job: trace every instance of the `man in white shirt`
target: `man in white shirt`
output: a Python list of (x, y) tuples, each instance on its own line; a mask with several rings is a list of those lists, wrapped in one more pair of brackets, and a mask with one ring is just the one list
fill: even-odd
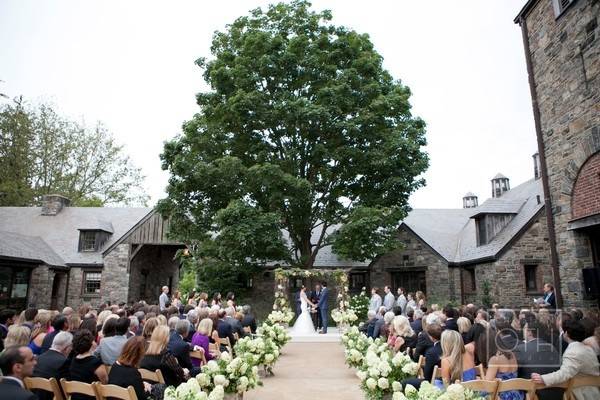
[(166, 309), (169, 302), (169, 298), (168, 296), (169, 290), (168, 286), (163, 286), (162, 289), (162, 293), (159, 297), (159, 302), (160, 310), (162, 311)]
[(369, 309), (375, 312), (377, 312), (380, 306), (381, 307), (382, 305), (382, 300), (381, 296), (377, 293), (379, 288), (375, 287), (371, 290), (372, 295), (370, 300)]
[(384, 306), (386, 311), (389, 311), (394, 307), (396, 299), (395, 298), (391, 291), (390, 287), (386, 285), (384, 288), (385, 296), (384, 295), (383, 306)]
[(397, 306), (401, 308), (402, 312), (402, 315), (406, 315), (406, 311), (407, 299), (404, 293), (404, 289), (403, 287), (399, 287), (397, 293), (398, 293), (398, 297), (396, 303)]

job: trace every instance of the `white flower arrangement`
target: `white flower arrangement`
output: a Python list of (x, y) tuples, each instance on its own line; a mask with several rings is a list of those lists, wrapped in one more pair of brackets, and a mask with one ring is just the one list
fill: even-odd
[(273, 340), (263, 337), (258, 337), (254, 339), (246, 336), (238, 341), (235, 346), (235, 352), (239, 358), (246, 360), (249, 365), (256, 365), (258, 366), (263, 365), (270, 370), (279, 357), (280, 353), (279, 349)]
[(261, 336), (269, 339), (273, 341), (277, 347), (280, 352), (281, 348), (291, 340), (291, 336), (286, 329), (279, 325), (270, 325), (264, 322), (259, 328), (257, 333)]
[(274, 310), (269, 314), (267, 318), (271, 323), (276, 324), (288, 324), (292, 319), (294, 315), (289, 308), (282, 308), (281, 310), (277, 310), (276, 306), (278, 305), (274, 304)]
[(406, 385), (403, 395), (397, 395), (394, 392), (393, 400), (420, 400), (424, 399), (431, 400), (484, 400), (484, 397), (479, 394), (479, 392), (475, 392), (469, 389), (465, 389), (461, 384), (450, 384), (446, 389), (441, 389), (425, 381), (421, 383), (419, 390), (418, 390), (411, 385)]
[[(232, 358), (227, 352), (223, 352), (218, 360), (210, 360), (207, 364), (202, 367), (201, 373), (197, 375), (195, 379), (191, 379), (185, 384), (190, 384), (190, 381), (195, 381), (197, 384), (191, 383), (203, 391), (212, 393), (216, 388), (221, 387), (225, 393), (240, 394), (262, 384), (259, 379), (257, 366), (248, 362), (248, 360), (241, 357)], [(189, 399), (185, 398), (167, 399), (170, 400), (198, 400), (194, 398)], [(209, 396), (207, 400), (213, 400)]]
[(333, 320), (339, 325), (345, 325), (350, 324), (356, 321), (358, 317), (354, 311), (350, 309), (344, 310), (346, 309), (336, 309), (332, 310), (331, 315)]

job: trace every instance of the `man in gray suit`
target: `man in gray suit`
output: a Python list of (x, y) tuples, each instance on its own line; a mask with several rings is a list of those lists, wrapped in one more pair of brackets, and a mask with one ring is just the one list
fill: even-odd
[(392, 292), (390, 287), (386, 285), (384, 288), (385, 295), (383, 301), (383, 306), (385, 307), (386, 311), (391, 311), (395, 304), (396, 299), (395, 298)]

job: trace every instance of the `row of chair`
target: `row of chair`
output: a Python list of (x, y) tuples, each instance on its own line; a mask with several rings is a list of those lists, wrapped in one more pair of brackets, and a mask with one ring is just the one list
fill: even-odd
[[(99, 400), (103, 400), (107, 398), (115, 398), (123, 400), (138, 400), (132, 385), (126, 388), (115, 385), (106, 385), (96, 382), (91, 384), (75, 381), (68, 381), (65, 379), (60, 379), (60, 386), (58, 382), (54, 377), (49, 379), (37, 377), (29, 377), (24, 380), (25, 387), (29, 390), (40, 390), (52, 393), (54, 400), (70, 400), (73, 394), (81, 394), (93, 397)], [(161, 370), (151, 371), (144, 369), (138, 369), (141, 375), (143, 380), (148, 382), (164, 384), (165, 382)]]

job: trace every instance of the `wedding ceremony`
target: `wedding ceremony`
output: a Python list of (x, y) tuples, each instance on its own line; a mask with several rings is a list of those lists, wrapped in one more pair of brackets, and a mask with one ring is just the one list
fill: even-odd
[(0, 400), (284, 400), (288, 399), (449, 400), (600, 400), (600, 2), (596, 0), (421, 1), (267, 0), (194, 1), (0, 0), (0, 331)]

